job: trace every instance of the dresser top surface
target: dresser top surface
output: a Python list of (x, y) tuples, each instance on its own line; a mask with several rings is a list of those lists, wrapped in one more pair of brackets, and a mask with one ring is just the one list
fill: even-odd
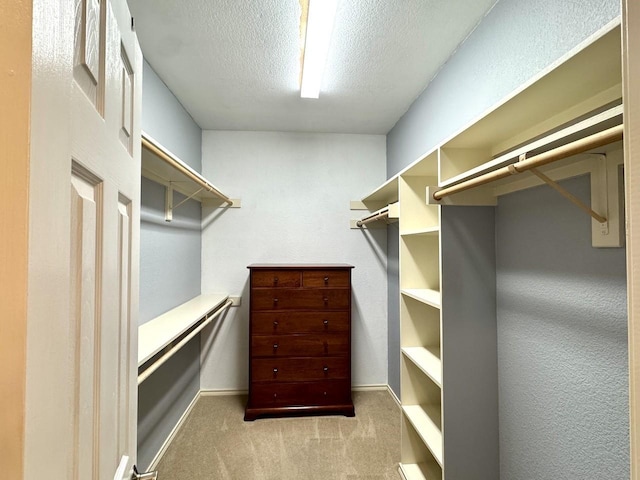
[(267, 263), (263, 264), (251, 264), (246, 267), (252, 270), (267, 269), (349, 269), (356, 268), (352, 265), (348, 264), (329, 263), (325, 264), (292, 264), (272, 263), (268, 264)]

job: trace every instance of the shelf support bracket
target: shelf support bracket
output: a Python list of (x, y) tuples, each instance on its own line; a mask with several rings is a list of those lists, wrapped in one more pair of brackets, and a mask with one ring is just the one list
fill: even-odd
[(182, 205), (186, 202), (191, 199), (198, 194), (204, 189), (202, 188), (199, 189), (189, 196), (187, 197), (176, 205), (173, 206), (174, 209), (177, 208)]
[(601, 224), (607, 223), (607, 219), (597, 213), (579, 199), (556, 182), (535, 168), (531, 168), (530, 171), (539, 178), (579, 208), (588, 214)]
[(165, 222), (172, 222), (173, 204), (173, 187), (170, 185), (166, 187), (165, 194)]

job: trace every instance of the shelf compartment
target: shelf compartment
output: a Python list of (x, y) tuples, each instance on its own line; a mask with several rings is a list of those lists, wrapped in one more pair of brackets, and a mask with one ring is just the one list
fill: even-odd
[(428, 304), (406, 295), (402, 295), (400, 301), (401, 329), (401, 347), (422, 347), (427, 346), (439, 348), (441, 344), (440, 339), (441, 335), (440, 320), (440, 310), (432, 305)]
[[(545, 133), (559, 128), (571, 121), (619, 100), (622, 96), (621, 75), (620, 30), (619, 25), (589, 44), (583, 44), (553, 65), (531, 82), (524, 85), (477, 121), (447, 142), (442, 149), (453, 164), (448, 164), (440, 158), (440, 183), (445, 183), (468, 170), (491, 160), (493, 156), (499, 155)], [(593, 65), (599, 65), (594, 71)]]
[(443, 461), (443, 443), (442, 439), (440, 405), (407, 405), (402, 407), (403, 412), (424, 443), (433, 455), (438, 464), (442, 467)]
[(361, 199), (364, 204), (370, 206), (383, 205), (398, 202), (398, 176), (394, 176), (370, 193)]
[[(429, 304), (434, 297), (428, 292), (419, 292), (415, 290), (426, 290), (440, 291), (440, 266), (439, 255), (440, 249), (439, 236), (433, 235), (426, 236), (402, 236), (400, 243), (400, 286), (403, 291), (407, 291), (410, 296), (417, 295), (416, 299), (427, 298)], [(439, 305), (439, 297), (435, 306)]]
[(488, 152), (474, 160), (466, 156), (466, 163), (461, 160), (461, 151), (464, 156), (464, 149), (449, 149), (443, 146), (441, 153), (442, 171), (446, 180), (440, 181), (439, 186), (444, 188), (481, 175), (485, 173), (518, 161), (520, 155), (534, 156), (607, 129), (622, 124), (623, 106), (616, 101), (615, 104), (589, 114), (585, 118), (531, 140), (508, 151), (492, 158)]
[[(401, 360), (401, 385), (403, 408), (403, 418), (407, 420), (409, 425), (404, 425), (403, 438), (408, 440), (411, 447), (402, 450), (401, 463), (418, 463), (423, 462), (431, 456), (442, 467), (443, 446), (442, 442), (441, 419), (442, 389), (432, 381), (426, 379), (424, 374), (413, 361), (402, 355)], [(417, 433), (418, 441), (412, 433)], [(421, 448), (421, 443), (427, 446)], [(432, 453), (426, 456), (427, 451)], [(407, 428), (410, 424), (411, 428)]]
[(440, 387), (442, 386), (442, 364), (440, 356), (440, 347), (403, 347), (401, 350), (404, 355), (410, 360), (427, 376)]
[(439, 309), (441, 308), (441, 295), (440, 291), (436, 290), (428, 289), (402, 289), (401, 292), (403, 294), (425, 304), (433, 307)]
[(443, 470), (436, 460), (434, 455), (426, 445), (424, 441), (403, 410), (401, 417), (401, 458), (399, 466), (399, 471), (402, 477), (408, 480), (442, 480)]
[(401, 208), (400, 223), (400, 232), (403, 233), (409, 231), (422, 230), (439, 226), (439, 213), (437, 205), (431, 205), (427, 204), (425, 194), (427, 186), (436, 186), (438, 181), (437, 176), (401, 176), (399, 183), (399, 196)]
[(438, 155), (437, 148), (434, 148), (401, 171), (400, 175), (404, 177), (438, 177)]
[(442, 480), (442, 470), (436, 462), (424, 462), (422, 463), (399, 463), (399, 470), (404, 480)]

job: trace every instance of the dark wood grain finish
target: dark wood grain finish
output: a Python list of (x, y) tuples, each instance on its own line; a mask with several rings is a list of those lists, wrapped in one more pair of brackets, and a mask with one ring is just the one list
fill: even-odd
[(282, 381), (286, 382), (295, 381), (311, 381), (320, 380), (347, 379), (349, 376), (349, 364), (348, 357), (284, 357), (282, 358), (256, 358), (251, 361), (252, 380), (255, 382), (267, 382)]
[(323, 414), (341, 414), (353, 417), (355, 413), (351, 397), (351, 285), (351, 266), (341, 264), (285, 265), (262, 264), (250, 266), (250, 331), (249, 398), (245, 412), (245, 421), (264, 416)]
[(350, 283), (350, 272), (342, 270), (309, 270), (303, 272), (302, 285), (306, 287), (349, 287)]
[[(266, 407), (288, 406), (295, 407), (320, 405), (343, 404), (347, 404), (351, 401), (350, 390), (350, 386), (347, 380), (328, 380), (330, 381), (311, 382), (279, 383), (257, 384), (253, 386), (253, 393), (256, 403)], [(303, 404), (301, 399), (305, 399)]]
[(328, 310), (343, 310), (349, 308), (350, 304), (350, 292), (349, 288), (333, 289), (324, 288), (320, 289), (295, 289), (283, 288), (279, 289), (271, 288), (266, 289), (252, 289), (251, 294), (251, 306), (253, 310), (283, 310), (287, 309)]
[(334, 356), (339, 355), (344, 356), (348, 355), (349, 342), (344, 335), (301, 334), (296, 334), (292, 335), (253, 335), (251, 341), (252, 357), (310, 356)]
[(251, 281), (253, 288), (268, 287), (292, 287), (296, 288), (301, 286), (301, 272), (296, 270), (260, 270), (253, 273)]
[(312, 333), (337, 333), (348, 334), (350, 326), (350, 321), (349, 312), (345, 311), (337, 311), (315, 312), (285, 311), (277, 312), (253, 311), (251, 315), (250, 327), (252, 331), (252, 335), (275, 334)]

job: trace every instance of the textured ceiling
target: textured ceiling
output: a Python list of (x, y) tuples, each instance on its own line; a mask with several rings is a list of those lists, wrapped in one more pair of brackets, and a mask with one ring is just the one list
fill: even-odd
[(203, 129), (271, 131), (294, 131), (384, 134), (390, 130), (444, 63), (497, 0), (341, 0), (339, 4), (320, 99), (301, 99), (299, 95), (300, 61), (300, 2), (294, 0), (129, 0), (143, 54), (153, 68)]

